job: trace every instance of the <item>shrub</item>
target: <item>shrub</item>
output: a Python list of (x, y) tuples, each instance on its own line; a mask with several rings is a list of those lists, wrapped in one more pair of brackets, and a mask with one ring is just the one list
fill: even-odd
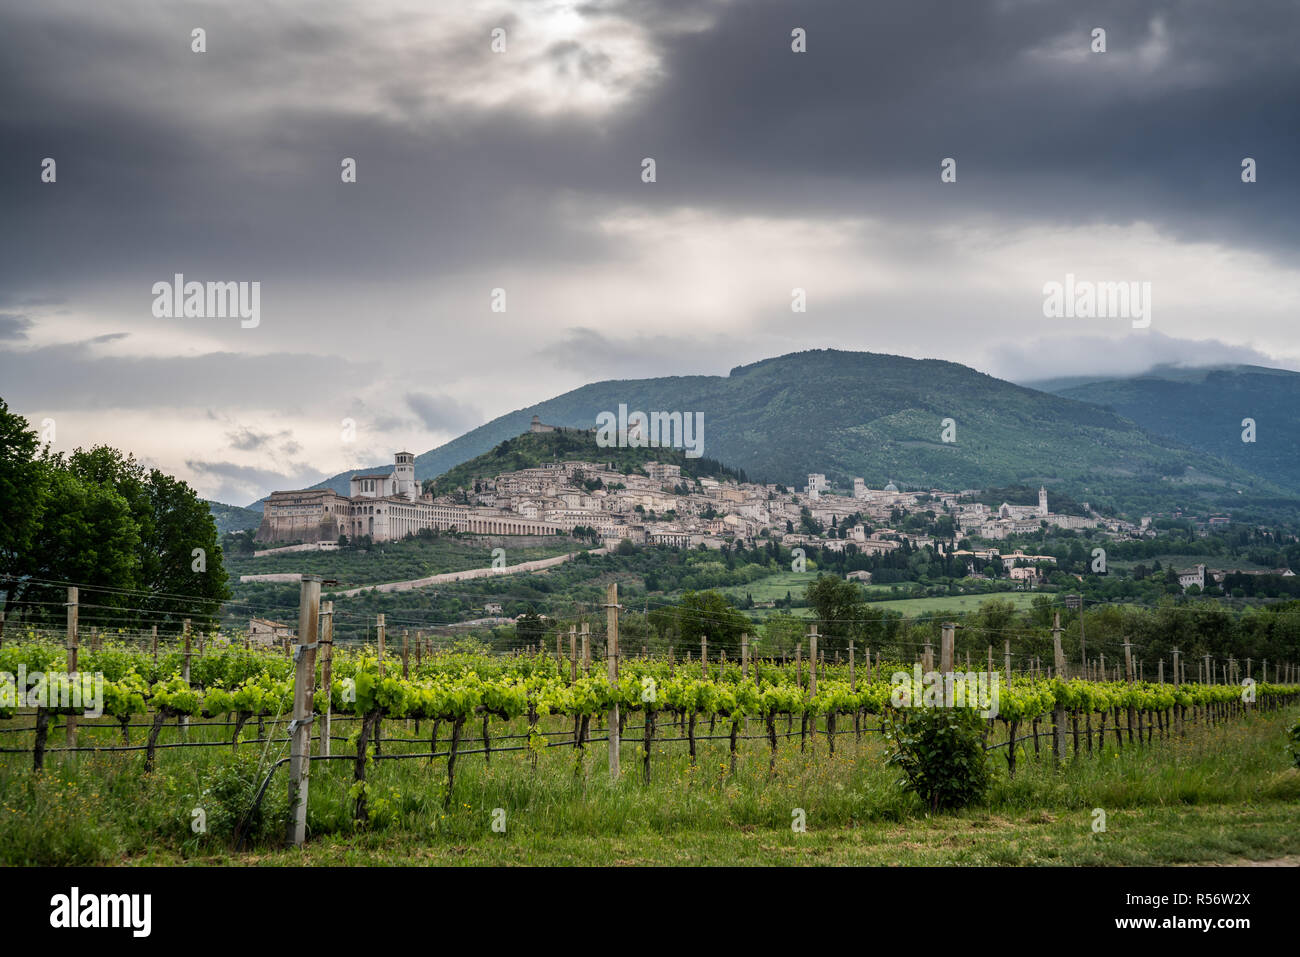
[(959, 808), (984, 799), (991, 777), (983, 740), (985, 724), (976, 711), (959, 708), (914, 708), (892, 713), (885, 721), (885, 734), (889, 747), (886, 764), (904, 772), (898, 785), (916, 794), (934, 811)]
[(255, 753), (246, 752), (221, 760), (202, 775), (192, 808), (202, 808), (207, 830), (199, 836), (232, 844), (242, 822), (248, 842), (257, 842), (283, 837), (289, 811), (287, 788), (274, 786), (285, 781), (283, 774), (269, 787), (255, 811), (254, 804), (258, 789), (266, 775), (266, 768), (261, 766)]

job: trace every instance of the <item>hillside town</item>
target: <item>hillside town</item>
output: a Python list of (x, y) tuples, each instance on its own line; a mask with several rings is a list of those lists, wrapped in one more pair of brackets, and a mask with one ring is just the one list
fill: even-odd
[[(491, 535), (577, 535), (614, 547), (625, 541), (635, 545), (720, 548), (728, 544), (775, 540), (785, 547), (810, 546), (837, 551), (852, 545), (859, 554), (885, 554), (903, 546), (948, 548), (961, 537), (997, 541), (1043, 528), (1094, 529), (1108, 537), (1129, 538), (1150, 534), (1148, 518), (1137, 524), (1098, 514), (1083, 504), (1084, 515), (1054, 513), (1045, 488), (1039, 487), (1037, 505), (1002, 503), (995, 508), (978, 501), (980, 490), (901, 489), (892, 482), (875, 489), (858, 477), (843, 491), (834, 490), (824, 474), (810, 473), (803, 488), (684, 475), (680, 465), (649, 461), (642, 471), (628, 473), (594, 461), (557, 461), (483, 478), (453, 495), (434, 495), (415, 480), (413, 454), (399, 451), (391, 471), (352, 475), (349, 496), (325, 489), (274, 492), (267, 501), (257, 541), (273, 543), (336, 543), (340, 538), (391, 541), (428, 530)], [(934, 521), (947, 515), (952, 534), (937, 541), (933, 533), (893, 527), (911, 515), (923, 515)], [(1000, 557), (1022, 578), (1033, 579), (1038, 556), (1015, 553)], [(956, 556), (987, 559), (995, 550), (955, 552)], [(549, 428), (534, 422), (533, 431)]]

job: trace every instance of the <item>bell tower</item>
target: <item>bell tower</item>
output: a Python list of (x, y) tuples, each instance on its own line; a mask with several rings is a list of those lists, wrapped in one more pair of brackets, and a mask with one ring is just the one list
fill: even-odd
[(395, 455), (394, 477), (396, 481), (397, 495), (412, 501), (418, 499), (418, 489), (415, 483), (414, 466), (414, 454), (400, 450)]

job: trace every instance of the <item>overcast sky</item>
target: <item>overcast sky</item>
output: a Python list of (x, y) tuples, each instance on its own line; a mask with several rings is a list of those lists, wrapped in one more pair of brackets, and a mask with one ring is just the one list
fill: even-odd
[[(1300, 186), (1297, 181), (1300, 3), (1006, 0), (549, 2), (474, 0), (170, 3), (0, 0), (0, 395), (36, 425), (53, 418), (58, 449), (107, 441), (188, 480), (205, 496), (240, 504), (408, 449), (420, 453), (495, 416), (599, 379), (711, 372), (793, 350), (832, 347), (951, 359), (1015, 381), (1076, 374), (1137, 372), (1155, 363), (1251, 362), (1300, 370)], [(1151, 282), (1151, 328), (1120, 319), (1045, 319), (1043, 286), (1073, 273), (1081, 280)], [(179, 273), (194, 281), (261, 282), (260, 324), (244, 329), (237, 319), (154, 318), (152, 285)], [(792, 288), (807, 289), (807, 313), (791, 313)], [(1257, 160), (1258, 183), (1241, 182), (1242, 158)], [(342, 158), (356, 158), (357, 183), (341, 183)], [(957, 160), (957, 182), (939, 181), (944, 157)], [(656, 159), (657, 183), (642, 182), (642, 158)], [(1106, 29), (1106, 53), (1091, 52), (1093, 28)], [(506, 290), (506, 313), (491, 311), (492, 289)], [(806, 53), (791, 51), (793, 29), (806, 30)], [(56, 160), (56, 182), (41, 182), (44, 158)], [(206, 30), (206, 52), (192, 52), (193, 29)], [(355, 441), (341, 440), (342, 419), (356, 420)], [(492, 52), (493, 29), (504, 29), (505, 52)]]

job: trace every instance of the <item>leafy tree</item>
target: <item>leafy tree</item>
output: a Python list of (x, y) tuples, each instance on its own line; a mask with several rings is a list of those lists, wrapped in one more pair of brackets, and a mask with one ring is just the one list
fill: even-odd
[(67, 599), (64, 587), (46, 582), (72, 582), (81, 585), (80, 602), (110, 608), (129, 608), (134, 602), (120, 590), (137, 588), (139, 581), (140, 537), (128, 502), (112, 488), (82, 481), (67, 469), (49, 468), (47, 475), (46, 507), (43, 520), (22, 563), (23, 574), (35, 580), (18, 590), (13, 602), (30, 618), (57, 622), (63, 615), (62, 603)]
[(684, 592), (681, 600), (675, 611), (676, 630), (683, 641), (692, 646), (704, 637), (716, 648), (738, 653), (740, 645), (740, 636), (751, 629), (750, 620), (729, 603), (721, 593), (715, 590), (699, 592), (689, 590)]
[(846, 649), (848, 642), (857, 635), (863, 608), (861, 592), (856, 584), (832, 575), (819, 574), (816, 580), (808, 585), (805, 594), (806, 603), (812, 607), (821, 626), (820, 630), (827, 638), (825, 650)]
[[(36, 433), (28, 428), (25, 418), (10, 412), (4, 400), (0, 398), (0, 575), (10, 576), (23, 574), (23, 561), (31, 550), (34, 537), (39, 529), (45, 503), (47, 475), (35, 457), (38, 446)], [(6, 590), (6, 612), (15, 591), (5, 581), (0, 583)]]
[(546, 624), (539, 614), (531, 608), (516, 622), (516, 634), (520, 644), (540, 644), (546, 633)]

